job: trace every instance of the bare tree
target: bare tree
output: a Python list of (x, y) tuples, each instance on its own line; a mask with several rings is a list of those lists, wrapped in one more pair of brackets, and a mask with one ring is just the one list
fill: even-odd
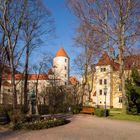
[[(21, 28), (23, 23), (23, 19), (24, 19), (27, 2), (27, 0), (22, 1), (14, 0), (9, 1), (7, 0), (1, 0), (0, 3), (1, 7), (0, 8), (0, 25), (5, 35), (7, 45), (8, 49), (10, 64), (12, 78), (11, 80), (13, 96), (13, 109), (14, 115), (16, 115), (17, 103), (17, 96), (16, 89), (15, 78), (15, 74), (16, 68), (20, 59), (25, 48), (23, 47), (19, 47), (18, 42), (19, 44), (19, 39)], [(16, 117), (14, 117), (14, 123), (16, 123)], [(16, 55), (16, 59), (15, 60), (15, 55)], [(17, 53), (15, 54), (15, 52), (19, 52)]]
[[(77, 31), (77, 36), (75, 37), (75, 41), (76, 45), (77, 45), (82, 49), (82, 53), (75, 59), (75, 64), (79, 70), (79, 71), (82, 76), (82, 84), (81, 82), (82, 88), (82, 101), (84, 95), (88, 94), (88, 95), (89, 101), (91, 97), (90, 93), (91, 94), (93, 87), (93, 83), (95, 70), (94, 64), (96, 61), (98, 56), (99, 56), (102, 49), (101, 47), (102, 45), (102, 38), (98, 39), (99, 37), (99, 35), (94, 33), (94, 31), (90, 29), (88, 25), (85, 23), (81, 23), (80, 26)], [(89, 83), (89, 71), (91, 78), (90, 79), (91, 83)], [(88, 93), (87, 94), (85, 89), (87, 89)]]
[(140, 16), (139, 18), (140, 12), (140, 1), (138, 0), (132, 1), (134, 0), (79, 0), (68, 0), (70, 7), (76, 16), (79, 18), (80, 22), (85, 22), (96, 32), (101, 34), (105, 36), (105, 40), (106, 46), (110, 51), (114, 46), (114, 49), (119, 55), (120, 71), (119, 69), (121, 80), (122, 89), (123, 103), (123, 110), (125, 113), (125, 86), (124, 65), (124, 53), (127, 48), (130, 47), (129, 45), (135, 44), (140, 35), (140, 27), (139, 29), (140, 21)]
[(40, 42), (44, 42), (42, 40), (42, 36), (45, 36), (47, 39), (53, 29), (52, 19), (50, 11), (48, 11), (48, 9), (44, 7), (44, 5), (38, 0), (33, 1), (29, 0), (28, 3), (28, 9), (26, 10), (23, 28), (23, 33), (24, 33), (23, 37), (25, 44), (26, 48), (25, 49), (26, 57), (25, 64), (25, 68), (24, 85), (24, 111), (26, 114), (28, 106), (27, 103), (27, 89), (28, 73), (29, 57), (35, 48), (40, 46), (42, 43)]

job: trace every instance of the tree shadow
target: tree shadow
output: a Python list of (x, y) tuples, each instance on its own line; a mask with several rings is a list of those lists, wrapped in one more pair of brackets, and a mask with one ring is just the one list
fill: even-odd
[(28, 132), (23, 130), (19, 130), (5, 129), (7, 130), (3, 130), (1, 131), (0, 129), (0, 138), (1, 140), (5, 140), (6, 138), (10, 138), (23, 134)]

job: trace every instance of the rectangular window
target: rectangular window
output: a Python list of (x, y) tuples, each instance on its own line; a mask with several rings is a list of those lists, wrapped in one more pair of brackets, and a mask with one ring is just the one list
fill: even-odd
[(107, 91), (104, 91), (104, 95), (107, 95)]
[(67, 68), (65, 65), (64, 69), (66, 70)]
[(99, 90), (100, 95), (102, 95), (102, 90)]
[(122, 103), (122, 97), (120, 95), (119, 99), (119, 103)]
[(102, 72), (103, 70), (101, 67), (100, 71)]
[(66, 77), (67, 77), (66, 73), (65, 76)]
[(106, 68), (101, 68), (100, 70), (101, 72), (105, 72), (106, 70)]
[(107, 84), (107, 80), (105, 78), (104, 80), (104, 84), (106, 85)]
[(100, 85), (102, 85), (102, 79), (99, 80)]
[(65, 62), (67, 62), (67, 59), (65, 59)]
[(122, 91), (122, 87), (120, 83), (119, 86), (119, 91)]

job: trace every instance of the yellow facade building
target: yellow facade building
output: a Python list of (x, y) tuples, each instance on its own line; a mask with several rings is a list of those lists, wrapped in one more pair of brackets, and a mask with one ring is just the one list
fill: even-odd
[[(84, 105), (90, 105), (96, 107), (103, 107), (104, 109), (105, 105), (107, 108), (122, 108), (122, 91), (120, 82), (119, 69), (119, 62), (118, 64), (117, 60), (112, 60), (106, 52), (102, 55), (102, 56), (98, 62), (95, 66), (95, 71), (93, 79), (93, 86), (92, 91), (89, 98), (88, 95), (84, 96)], [(125, 57), (124, 61), (125, 67), (125, 78), (129, 78), (127, 77), (130, 76), (131, 72), (131, 69), (134, 67), (138, 67), (136, 68), (140, 69), (140, 56), (136, 55), (133, 55)], [(91, 80), (91, 79), (90, 75), (88, 79), (90, 84), (92, 83)]]

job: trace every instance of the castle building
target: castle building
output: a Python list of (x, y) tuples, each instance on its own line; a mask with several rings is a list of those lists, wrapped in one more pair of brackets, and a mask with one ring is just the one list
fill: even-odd
[[(69, 84), (69, 61), (70, 59), (64, 49), (65, 48), (60, 48), (56, 54), (56, 55), (53, 60), (53, 67), (49, 70), (47, 74), (28, 74), (28, 92), (30, 93), (34, 88), (34, 91), (37, 83), (38, 85), (38, 96), (43, 96), (44, 93), (46, 89), (46, 87), (52, 86), (50, 85), (55, 82), (54, 86), (58, 86), (67, 85)], [(5, 103), (5, 98), (8, 102), (6, 103), (12, 103), (12, 95), (13, 97), (11, 90), (11, 74), (9, 73), (5, 75), (3, 75), (2, 91), (2, 93), (0, 96), (0, 103), (1, 105), (4, 101)], [(15, 78), (17, 87), (18, 104), (22, 104), (21, 103), (23, 99), (23, 88), (24, 78), (24, 74), (20, 73), (16, 73), (18, 74), (15, 74)], [(9, 97), (9, 102), (8, 100)]]
[[(119, 62), (118, 64), (117, 60), (112, 60), (106, 52), (102, 55), (102, 56), (98, 62), (95, 66), (95, 71), (93, 79), (93, 82), (91, 82), (91, 78), (89, 75), (90, 78), (88, 78), (89, 82), (89, 83), (93, 83), (93, 87), (92, 92), (90, 95), (90, 101), (88, 95), (85, 95), (84, 100), (84, 104), (86, 105), (90, 105), (96, 107), (105, 107), (105, 104), (107, 108), (122, 108), (122, 95), (121, 80), (119, 74)], [(124, 60), (124, 66), (125, 66), (124, 70), (125, 78), (127, 78), (130, 76), (132, 68), (135, 67), (140, 70), (140, 56), (138, 55), (133, 55), (129, 56), (126, 56)], [(90, 76), (90, 73), (89, 74)]]

